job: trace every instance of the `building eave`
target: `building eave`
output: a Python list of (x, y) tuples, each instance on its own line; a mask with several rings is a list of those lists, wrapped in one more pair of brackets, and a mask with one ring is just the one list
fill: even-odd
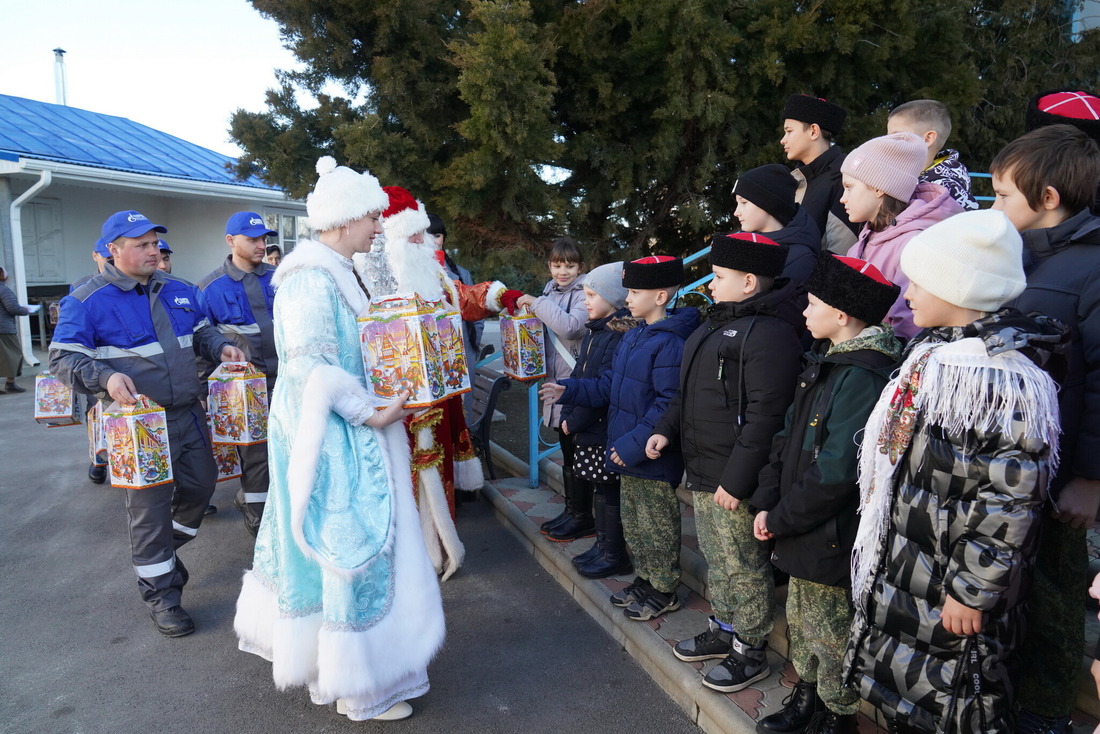
[(49, 171), (55, 178), (55, 183), (69, 182), (90, 185), (142, 190), (168, 196), (203, 197), (226, 199), (239, 199), (304, 206), (302, 200), (288, 199), (282, 190), (261, 188), (245, 184), (238, 185), (162, 176), (28, 158), (20, 156), (17, 161), (0, 160), (0, 175), (23, 174), (36, 175), (41, 171)]

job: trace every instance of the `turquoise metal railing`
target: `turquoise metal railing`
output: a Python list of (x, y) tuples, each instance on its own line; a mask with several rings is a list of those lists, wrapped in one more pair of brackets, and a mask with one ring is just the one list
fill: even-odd
[[(538, 463), (560, 449), (559, 443), (549, 443), (543, 440), (540, 433), (541, 415), (540, 402), (538, 398), (538, 382), (528, 387), (528, 450), (529, 486), (535, 489), (538, 485)], [(714, 277), (710, 272), (678, 290), (675, 301), (679, 301), (685, 294), (693, 293), (709, 303), (713, 302), (709, 294), (704, 291), (695, 291), (695, 289), (709, 282)], [(709, 254), (710, 246), (701, 249), (683, 258), (686, 266)], [(992, 174), (972, 172), (968, 175), (973, 179), (990, 179)], [(501, 357), (498, 353), (478, 363), (479, 367)], [(976, 196), (975, 199), (980, 202), (993, 202), (994, 196)], [(540, 451), (540, 446), (546, 447)]]

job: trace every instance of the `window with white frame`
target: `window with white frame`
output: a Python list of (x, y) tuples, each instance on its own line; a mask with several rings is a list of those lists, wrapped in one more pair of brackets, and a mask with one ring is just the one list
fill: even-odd
[(309, 238), (312, 233), (306, 223), (306, 217), (297, 211), (266, 208), (264, 212), (265, 223), (272, 230), (278, 232), (277, 237), (271, 238), (270, 243), (279, 245), (285, 255), (292, 251), (299, 240), (304, 237)]

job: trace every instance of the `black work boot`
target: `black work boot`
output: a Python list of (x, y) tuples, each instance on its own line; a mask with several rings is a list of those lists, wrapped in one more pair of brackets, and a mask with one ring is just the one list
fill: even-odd
[(158, 632), (167, 637), (179, 637), (188, 635), (194, 632), (195, 628), (192, 617), (179, 605), (167, 609), (158, 611), (151, 611), (150, 615)]
[(596, 531), (596, 541), (590, 549), (572, 558), (573, 566), (578, 568), (597, 559), (603, 555), (606, 535), (605, 524), (606, 505), (604, 493), (602, 489), (604, 485), (596, 484), (593, 500), (594, 519)]
[(562, 473), (563, 496), (565, 500), (565, 508), (558, 516), (546, 521), (540, 525), (540, 533), (547, 534), (555, 527), (563, 523), (571, 518), (575, 511), (572, 498), (575, 491), (573, 486), (574, 476), (570, 469), (563, 468)]
[(761, 733), (799, 733), (804, 731), (816, 714), (826, 710), (818, 695), (816, 684), (800, 680), (795, 685), (793, 690), (783, 701), (784, 709), (760, 720), (757, 724), (757, 731)]
[(633, 565), (627, 549), (621, 519), (619, 498), (620, 494), (619, 485), (599, 485), (598, 498), (602, 505), (600, 514), (602, 522), (602, 554), (590, 561), (578, 566), (578, 571), (587, 578), (604, 578), (632, 573)]
[(766, 679), (770, 674), (770, 666), (766, 657), (767, 641), (763, 642), (756, 648), (743, 641), (735, 632), (732, 637), (732, 643), (728, 657), (713, 667), (703, 679), (703, 685), (717, 691), (728, 693), (739, 691), (760, 680)]
[(818, 713), (804, 730), (805, 734), (858, 734), (857, 714), (839, 715), (827, 709)]
[[(550, 529), (546, 534), (548, 539), (557, 542), (565, 542), (595, 535), (595, 524), (592, 514), (592, 483), (574, 476), (572, 472), (567, 472), (571, 479), (566, 484), (566, 503), (571, 515), (566, 520)], [(563, 471), (563, 480), (567, 473)]]

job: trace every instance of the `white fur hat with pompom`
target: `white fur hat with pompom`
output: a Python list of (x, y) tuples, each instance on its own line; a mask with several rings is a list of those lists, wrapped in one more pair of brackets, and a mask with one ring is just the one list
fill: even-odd
[(388, 206), (389, 199), (376, 178), (368, 172), (359, 173), (347, 167), (337, 165), (334, 157), (324, 156), (318, 160), (316, 167), (319, 177), (314, 189), (307, 197), (307, 214), (309, 226), (316, 231), (326, 231), (336, 229), (376, 211), (380, 212)]

